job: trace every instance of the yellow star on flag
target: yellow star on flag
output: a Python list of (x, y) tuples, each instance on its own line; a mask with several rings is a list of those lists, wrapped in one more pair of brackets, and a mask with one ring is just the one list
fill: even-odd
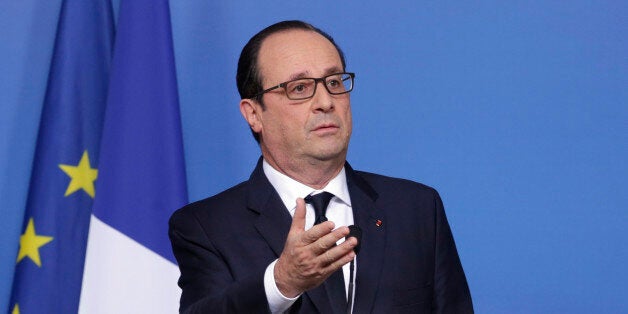
[(15, 305), (11, 313), (12, 314), (20, 314), (20, 312), (18, 304), (15, 304)]
[(78, 165), (76, 166), (61, 164), (59, 166), (71, 179), (64, 196), (66, 197), (82, 188), (90, 197), (94, 198), (95, 194), (94, 182), (97, 178), (98, 174), (98, 170), (91, 167), (87, 151), (85, 150)]
[(35, 230), (33, 218), (30, 218), (26, 229), (23, 235), (20, 236), (20, 247), (17, 260), (18, 264), (23, 258), (28, 256), (37, 266), (41, 267), (41, 262), (39, 252), (39, 248), (53, 240), (53, 237), (37, 235)]

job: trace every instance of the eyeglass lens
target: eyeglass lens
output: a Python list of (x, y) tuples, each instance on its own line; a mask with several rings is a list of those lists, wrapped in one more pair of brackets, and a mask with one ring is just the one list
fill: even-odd
[[(313, 96), (315, 92), (317, 83), (317, 79), (306, 78), (308, 79), (301, 79), (292, 81), (286, 83), (285, 88), (288, 98), (296, 100), (309, 98)], [(352, 90), (353, 80), (349, 74), (343, 73), (335, 74), (323, 78), (325, 87), (330, 94), (341, 94), (346, 93)]]

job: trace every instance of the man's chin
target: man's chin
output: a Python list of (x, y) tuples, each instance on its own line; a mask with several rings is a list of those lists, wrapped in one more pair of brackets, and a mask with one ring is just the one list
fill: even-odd
[(346, 157), (347, 149), (347, 145), (338, 144), (334, 145), (322, 145), (317, 147), (311, 154), (318, 160), (327, 162), (328, 161), (338, 160), (343, 163)]

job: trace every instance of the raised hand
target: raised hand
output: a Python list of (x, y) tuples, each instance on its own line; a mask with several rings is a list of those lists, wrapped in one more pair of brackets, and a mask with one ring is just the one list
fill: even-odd
[(323, 283), (331, 274), (352, 260), (355, 256), (353, 249), (358, 241), (352, 237), (337, 246), (337, 241), (349, 234), (349, 228), (344, 226), (334, 230), (334, 223), (330, 221), (323, 222), (305, 231), (305, 201), (299, 197), (292, 223), (283, 251), (274, 267), (274, 276), (277, 287), (284, 296), (291, 298), (296, 296)]

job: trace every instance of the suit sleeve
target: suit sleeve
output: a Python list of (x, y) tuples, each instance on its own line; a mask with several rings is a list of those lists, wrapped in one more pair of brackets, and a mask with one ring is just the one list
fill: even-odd
[(269, 308), (265, 293), (263, 280), (264, 276), (263, 271), (250, 277), (235, 281), (231, 275), (228, 265), (212, 244), (195, 216), (189, 213), (179, 211), (172, 216), (169, 222), (169, 235), (175, 256), (178, 262), (181, 274), (178, 284), (182, 290), (182, 294), (180, 302), (180, 313), (269, 313)]
[(473, 308), (470, 293), (466, 279), (457, 251), (453, 237), (444, 210), (443, 203), (437, 192), (435, 195), (435, 206), (436, 214), (435, 218), (436, 228), (434, 288), (433, 313), (473, 313)]

